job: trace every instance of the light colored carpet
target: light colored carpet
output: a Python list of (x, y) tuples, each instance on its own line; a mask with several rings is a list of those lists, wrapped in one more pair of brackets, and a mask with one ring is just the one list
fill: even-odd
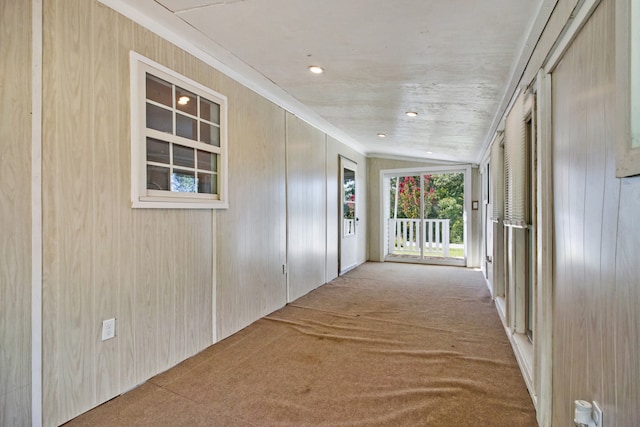
[(456, 426), (537, 426), (534, 409), (507, 338), (480, 272), (459, 268), (386, 263), (368, 263), (314, 291), (135, 389), (71, 421), (70, 426)]

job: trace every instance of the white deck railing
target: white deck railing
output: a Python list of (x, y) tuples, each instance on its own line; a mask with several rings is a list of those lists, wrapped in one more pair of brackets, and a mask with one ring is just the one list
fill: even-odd
[(450, 223), (450, 219), (428, 219), (422, 220), (424, 226), (420, 227), (421, 219), (389, 219), (389, 246), (388, 250), (389, 254), (403, 254), (420, 255), (420, 234), (422, 234), (422, 240), (425, 253), (447, 257), (449, 256), (450, 240), (449, 231)]

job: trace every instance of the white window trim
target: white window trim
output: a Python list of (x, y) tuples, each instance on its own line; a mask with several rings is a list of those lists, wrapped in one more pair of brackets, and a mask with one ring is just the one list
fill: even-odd
[[(227, 97), (131, 50), (130, 55), (130, 88), (131, 124), (131, 199), (133, 208), (188, 209), (228, 209), (228, 179), (227, 114)], [(214, 199), (207, 198), (202, 195), (189, 193), (173, 193), (165, 192), (161, 195), (157, 192), (146, 190), (146, 128), (144, 124), (145, 116), (145, 70), (160, 72), (159, 78), (164, 74), (178, 81), (184, 88), (206, 93), (210, 99), (220, 103), (220, 148), (215, 152), (219, 155), (218, 180), (218, 197)]]

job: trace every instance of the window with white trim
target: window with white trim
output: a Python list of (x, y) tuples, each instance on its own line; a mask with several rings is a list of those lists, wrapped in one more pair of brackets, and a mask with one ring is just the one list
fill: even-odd
[(208, 209), (229, 207), (226, 196), (227, 146), (226, 127), (227, 98), (220, 94), (198, 83), (136, 53), (131, 52), (132, 149), (132, 207), (137, 208), (185, 208)]

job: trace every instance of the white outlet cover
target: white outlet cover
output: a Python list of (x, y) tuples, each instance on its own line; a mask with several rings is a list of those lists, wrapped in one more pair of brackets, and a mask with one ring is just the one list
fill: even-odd
[(104, 341), (115, 337), (115, 318), (111, 319), (108, 319), (103, 321), (102, 328), (102, 341)]
[(592, 417), (594, 421), (596, 427), (603, 427), (603, 412), (599, 404), (595, 401), (593, 401), (592, 404)]

